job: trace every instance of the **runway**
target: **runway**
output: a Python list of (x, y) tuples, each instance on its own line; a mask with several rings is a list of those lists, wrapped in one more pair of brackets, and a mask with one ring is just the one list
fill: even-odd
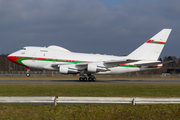
[(98, 84), (107, 83), (122, 84), (180, 84), (180, 80), (98, 80), (94, 82), (87, 81), (82, 82), (78, 80), (0, 80), (0, 83), (28, 83), (26, 84), (30, 83), (34, 83), (49, 84), (53, 84), (64, 83), (69, 84), (67, 83), (72, 84), (80, 84), (78, 83), (85, 84)]

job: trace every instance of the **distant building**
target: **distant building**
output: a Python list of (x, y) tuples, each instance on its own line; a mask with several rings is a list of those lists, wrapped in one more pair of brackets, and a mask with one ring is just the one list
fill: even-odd
[(167, 73), (172, 73), (170, 74), (174, 73), (179, 74), (180, 72), (180, 67), (171, 67), (173, 68), (168, 68), (167, 71)]

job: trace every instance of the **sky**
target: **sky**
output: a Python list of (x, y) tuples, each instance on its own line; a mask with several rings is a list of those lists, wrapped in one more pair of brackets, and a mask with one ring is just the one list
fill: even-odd
[(180, 57), (179, 49), (180, 51), (180, 38), (180, 0), (169, 1), (171, 0), (0, 0), (0, 54), (8, 54), (18, 50), (25, 46), (42, 46), (57, 45), (65, 48), (73, 52), (94, 53), (113, 55), (121, 56), (122, 55), (128, 55), (138, 47), (164, 28), (170, 28), (172, 31), (160, 57), (169, 56), (173, 56)]

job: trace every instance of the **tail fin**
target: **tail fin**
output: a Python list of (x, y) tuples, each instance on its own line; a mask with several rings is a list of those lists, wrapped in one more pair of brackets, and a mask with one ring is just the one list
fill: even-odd
[(146, 42), (143, 44), (138, 48), (128, 55), (128, 58), (131, 59), (146, 60), (158, 60), (159, 57), (166, 42), (168, 38), (171, 31), (171, 29), (164, 29), (162, 30)]

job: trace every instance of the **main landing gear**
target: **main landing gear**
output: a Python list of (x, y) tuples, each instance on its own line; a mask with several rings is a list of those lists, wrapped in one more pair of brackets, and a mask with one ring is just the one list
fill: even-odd
[(89, 81), (96, 81), (96, 80), (95, 76), (91, 75), (92, 76), (88, 76), (88, 80), (87, 77), (84, 75), (80, 77), (79, 80), (80, 81), (86, 81), (84, 82)]

